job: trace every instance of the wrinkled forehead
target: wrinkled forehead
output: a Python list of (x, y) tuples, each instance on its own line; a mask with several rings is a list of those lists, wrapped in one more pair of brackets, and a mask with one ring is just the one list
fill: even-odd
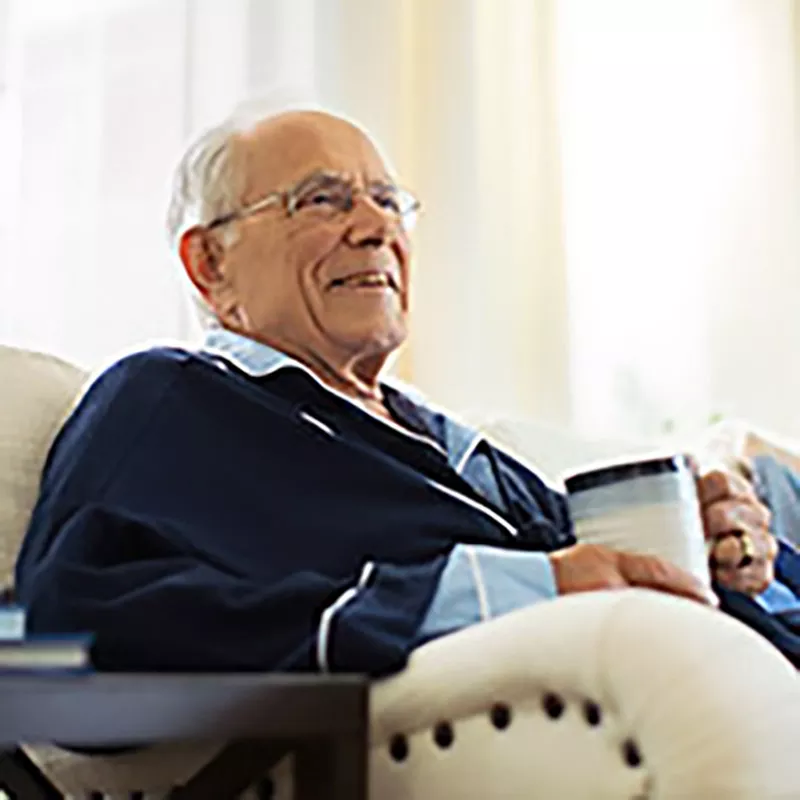
[(275, 190), (286, 190), (314, 173), (323, 172), (344, 175), (358, 184), (365, 185), (376, 181), (386, 182), (392, 180), (389, 168), (373, 143), (365, 133), (345, 120), (319, 112), (296, 112), (262, 122), (240, 135), (238, 143), (246, 177), (244, 202), (254, 201)]

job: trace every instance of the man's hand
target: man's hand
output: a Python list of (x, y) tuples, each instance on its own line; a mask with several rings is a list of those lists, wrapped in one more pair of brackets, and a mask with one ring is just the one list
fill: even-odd
[[(714, 543), (711, 551), (713, 576), (721, 586), (753, 596), (761, 593), (775, 577), (774, 564), (778, 549), (774, 538), (769, 531), (771, 516), (769, 511), (758, 499), (752, 486), (745, 478), (733, 473), (717, 470), (698, 478), (698, 493), (701, 505), (706, 538)], [(747, 536), (752, 544), (752, 553), (747, 553), (747, 548), (743, 546), (742, 535)], [(749, 564), (740, 566), (744, 555), (750, 555), (752, 559)]]
[(600, 545), (580, 543), (571, 547), (549, 554), (559, 594), (631, 587), (640, 587), (654, 589), (689, 598), (707, 604), (715, 604), (716, 600), (707, 588), (692, 575), (660, 557), (615, 551)]

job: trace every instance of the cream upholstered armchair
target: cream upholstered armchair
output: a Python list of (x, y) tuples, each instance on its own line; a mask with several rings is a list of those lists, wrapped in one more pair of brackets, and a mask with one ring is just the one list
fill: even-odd
[[(800, 731), (800, 682), (791, 666), (762, 639), (732, 619), (689, 602), (642, 590), (567, 597), (519, 611), (433, 642), (417, 651), (404, 673), (374, 684), (371, 695), (370, 796), (382, 800), (407, 800), (440, 797), (482, 800), (487, 797), (549, 800), (719, 798), (742, 800), (800, 798), (797, 742)], [(0, 572), (10, 582), (13, 561), (36, 494), (39, 473), (50, 442), (87, 378), (81, 371), (50, 356), (0, 347)], [(132, 790), (159, 798), (199, 768), (223, 743), (170, 745), (117, 756), (83, 756), (37, 742), (27, 752), (59, 790), (69, 797), (129, 797)], [(283, 763), (274, 772), (275, 797), (291, 798), (291, 773)]]

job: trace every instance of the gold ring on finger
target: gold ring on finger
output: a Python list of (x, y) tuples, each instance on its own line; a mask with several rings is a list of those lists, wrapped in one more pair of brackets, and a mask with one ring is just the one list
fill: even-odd
[(744, 531), (740, 531), (735, 534), (740, 544), (742, 555), (737, 565), (737, 569), (741, 569), (746, 567), (753, 563), (756, 552), (754, 543), (752, 537)]

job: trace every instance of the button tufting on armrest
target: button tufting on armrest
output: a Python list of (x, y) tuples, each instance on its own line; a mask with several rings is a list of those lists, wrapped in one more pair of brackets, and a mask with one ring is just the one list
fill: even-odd
[(643, 760), (637, 743), (631, 739), (626, 739), (622, 746), (623, 757), (626, 764), (632, 768), (636, 768), (640, 766)]
[(561, 717), (565, 709), (565, 704), (563, 700), (559, 695), (552, 693), (548, 693), (543, 696), (542, 705), (544, 710), (551, 719), (555, 720)]
[(439, 747), (443, 749), (449, 748), (454, 743), (454, 733), (452, 725), (448, 722), (442, 722), (437, 725), (434, 730), (434, 740)]
[(394, 761), (399, 762), (405, 761), (409, 753), (408, 740), (403, 734), (396, 734), (390, 739), (389, 751), (391, 756)]
[(511, 711), (510, 707), (504, 704), (495, 704), (490, 711), (490, 718), (493, 725), (497, 730), (504, 730), (511, 724)]
[(602, 717), (602, 711), (599, 705), (592, 701), (587, 700), (583, 707), (584, 717), (588, 725), (595, 727), (601, 723)]

